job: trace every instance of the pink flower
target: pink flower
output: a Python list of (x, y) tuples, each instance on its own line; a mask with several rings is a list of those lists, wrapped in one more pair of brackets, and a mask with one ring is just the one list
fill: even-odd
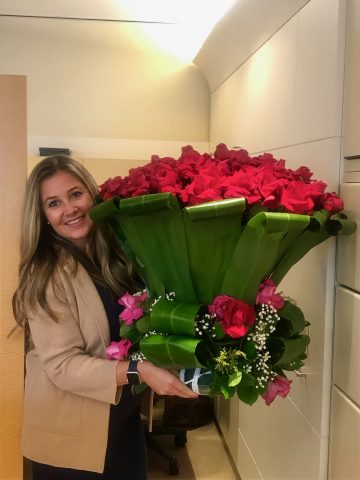
[(123, 339), (118, 342), (111, 342), (110, 344), (106, 349), (106, 354), (107, 358), (117, 360), (125, 360), (126, 356), (127, 356), (128, 352), (132, 345), (131, 341), (127, 339)]
[(118, 301), (119, 304), (125, 306), (125, 309), (120, 313), (119, 318), (123, 320), (126, 325), (132, 325), (134, 321), (138, 319), (143, 316), (144, 311), (142, 307), (140, 306), (142, 302), (146, 300), (147, 296), (146, 292), (140, 295), (130, 295), (127, 291)]
[(267, 391), (262, 397), (264, 398), (266, 405), (270, 405), (272, 402), (278, 395), (284, 398), (288, 395), (292, 381), (281, 375), (277, 375), (274, 379), (269, 382)]
[(218, 295), (218, 296), (214, 298), (213, 303), (208, 306), (208, 308), (209, 312), (215, 315), (218, 319), (219, 320), (223, 319), (224, 311), (227, 302), (232, 299), (232, 297), (225, 295)]
[(284, 304), (284, 298), (279, 294), (275, 294), (276, 286), (274, 282), (270, 278), (266, 278), (260, 285), (259, 288), (258, 293), (256, 297), (256, 304), (271, 304), (274, 308), (278, 310), (282, 308)]

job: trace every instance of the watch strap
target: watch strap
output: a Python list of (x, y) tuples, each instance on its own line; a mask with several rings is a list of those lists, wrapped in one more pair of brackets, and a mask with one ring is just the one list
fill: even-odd
[(127, 378), (129, 385), (137, 385), (141, 384), (141, 378), (140, 373), (139, 373), (137, 368), (138, 362), (137, 360), (130, 360), (127, 372)]

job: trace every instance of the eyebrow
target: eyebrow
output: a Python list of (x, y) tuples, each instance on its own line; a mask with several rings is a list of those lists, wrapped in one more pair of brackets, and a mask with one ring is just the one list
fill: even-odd
[[(66, 193), (68, 194), (77, 189), (81, 189), (81, 188), (85, 189), (80, 184), (69, 189)], [(45, 199), (43, 203), (44, 204), (51, 200), (58, 198), (58, 196), (56, 195), (52, 196), (50, 196)]]

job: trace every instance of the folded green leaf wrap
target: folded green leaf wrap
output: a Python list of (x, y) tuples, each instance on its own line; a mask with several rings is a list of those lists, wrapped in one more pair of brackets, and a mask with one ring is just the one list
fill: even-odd
[(115, 197), (94, 207), (90, 213), (91, 217), (95, 222), (109, 221), (122, 244), (126, 238), (125, 250), (129, 247), (147, 286), (156, 295), (164, 295), (165, 291), (175, 291), (177, 300), (192, 303), (209, 304), (217, 294), (225, 294), (239, 298), (249, 303), (254, 303), (258, 287), (263, 278), (272, 276), (276, 284), (288, 270), (311, 248), (326, 239), (330, 235), (321, 228), (316, 232), (311, 225), (311, 217), (297, 214), (270, 212), (259, 212), (250, 219), (246, 225), (243, 225), (244, 199), (240, 198), (215, 201), (181, 209), (175, 197), (169, 193), (159, 193), (140, 196), (121, 200)]
[(147, 359), (159, 366), (174, 369), (200, 367), (201, 365), (198, 360), (196, 354), (197, 349), (202, 340), (188, 337), (172, 335), (167, 336), (163, 335), (153, 335), (143, 338), (140, 342), (140, 349)]
[(150, 329), (160, 331), (163, 333), (189, 336), (191, 337), (195, 335), (195, 318), (201, 307), (199, 304), (193, 304), (175, 301), (170, 301), (160, 298), (152, 308), (150, 319)]
[[(122, 332), (133, 339), (140, 339), (140, 351), (151, 361), (160, 366), (176, 369), (210, 368), (207, 359), (209, 351), (214, 356), (218, 355), (224, 346), (231, 349), (237, 342), (227, 336), (224, 340), (221, 326), (216, 323), (212, 338), (201, 339), (195, 329), (197, 315), (219, 295), (228, 295), (254, 306), (260, 283), (268, 276), (277, 286), (292, 266), (300, 260), (308, 251), (332, 235), (353, 233), (356, 225), (342, 217), (332, 219), (326, 210), (317, 211), (312, 216), (287, 213), (264, 211), (264, 207), (252, 209), (246, 213), (246, 201), (242, 198), (234, 198), (182, 208), (172, 193), (156, 193), (125, 199), (114, 197), (93, 208), (89, 214), (95, 222), (109, 222), (125, 251), (134, 262), (153, 298), (162, 297), (153, 306), (150, 315), (141, 319), (131, 327), (123, 328)], [(301, 333), (307, 324), (299, 307), (287, 301), (278, 312), (280, 319), (267, 341), (273, 371), (281, 375), (282, 370), (294, 370), (303, 364), (310, 337)], [(216, 387), (227, 399), (236, 391), (240, 399), (249, 404), (266, 391), (266, 384), (260, 386), (256, 378), (243, 370), (230, 374), (230, 379), (215, 373), (213, 377), (207, 375), (206, 382), (214, 381)], [(256, 349), (254, 342), (247, 339), (245, 343), (240, 341), (237, 348), (241, 348), (239, 364), (255, 365), (260, 353)], [(169, 292), (175, 292), (176, 301), (166, 300), (164, 295)]]

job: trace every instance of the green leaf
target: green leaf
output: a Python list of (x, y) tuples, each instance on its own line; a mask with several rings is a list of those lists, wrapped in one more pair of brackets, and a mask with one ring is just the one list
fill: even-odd
[(220, 323), (219, 322), (215, 322), (215, 326), (214, 324), (215, 329), (215, 333), (216, 337), (215, 338), (220, 340), (224, 338), (225, 337), (225, 333)]
[(148, 360), (154, 363), (155, 365), (173, 369), (190, 368), (205, 366), (200, 364), (197, 357), (197, 347), (204, 341), (188, 337), (172, 335), (167, 336), (161, 335), (152, 335), (140, 340), (140, 350)]
[(256, 384), (256, 378), (252, 375), (244, 372), (240, 383), (238, 386), (236, 391), (239, 399), (245, 403), (251, 405), (257, 400), (259, 394), (259, 390), (255, 388)]
[(284, 338), (272, 337), (268, 339), (267, 345), (271, 356), (272, 364), (281, 368), (294, 362), (301, 356), (303, 355), (308, 344), (310, 340), (309, 336), (305, 335), (297, 335), (290, 338)]
[(243, 343), (242, 350), (245, 354), (248, 361), (254, 361), (257, 357), (257, 352), (255, 343), (251, 340), (248, 340)]
[(133, 344), (138, 342), (140, 340), (141, 336), (141, 335), (134, 324), (130, 326), (123, 324), (120, 328), (120, 335), (122, 338), (129, 339)]
[(138, 331), (143, 334), (148, 332), (149, 331), (151, 327), (151, 323), (150, 318), (149, 316), (144, 316), (135, 322), (137, 323), (135, 324)]
[(242, 376), (241, 383), (241, 387), (245, 387), (254, 386), (256, 383), (256, 378), (252, 375), (248, 373), (244, 372)]
[(222, 385), (221, 385), (220, 389), (222, 394), (225, 399), (229, 399), (231, 397), (229, 389)]
[(259, 285), (264, 278), (270, 275), (278, 255), (280, 244), (287, 232), (302, 230), (309, 224), (310, 217), (303, 215), (299, 215), (284, 213), (260, 212), (249, 220), (237, 242), (232, 258), (223, 280), (221, 291), (226, 294), (241, 299), (250, 304), (254, 304)]
[(357, 226), (355, 222), (340, 218), (336, 218), (338, 219), (330, 219), (328, 223), (326, 224), (326, 228), (327, 232), (331, 235), (348, 235), (354, 233), (357, 227)]
[(240, 370), (235, 372), (229, 376), (229, 386), (232, 387), (236, 387), (240, 382), (242, 377), (242, 373)]
[(195, 318), (201, 308), (201, 304), (194, 304), (175, 301), (169, 301), (162, 298), (156, 302), (152, 309), (150, 317), (151, 319), (151, 329), (164, 333), (180, 335), (195, 336)]
[(242, 230), (241, 222), (246, 203), (244, 198), (236, 198), (195, 205), (184, 209), (184, 219), (191, 275), (199, 302), (206, 304), (211, 304), (215, 296), (221, 292), (222, 280), (231, 261), (233, 252)]
[(290, 337), (301, 332), (306, 326), (304, 315), (300, 308), (291, 302), (287, 301), (284, 304), (283, 308), (278, 311), (278, 315), (280, 316), (280, 320), (276, 326), (276, 332), (275, 336), (281, 336)]
[(327, 231), (325, 226), (329, 216), (329, 212), (322, 210), (314, 213), (308, 229), (305, 229), (292, 243), (274, 267), (271, 277), (277, 286), (283, 278), (293, 265), (294, 265), (308, 252), (317, 245), (321, 243), (331, 236)]
[(244, 387), (240, 384), (237, 388), (236, 392), (239, 399), (245, 403), (249, 405), (253, 405), (256, 401), (258, 397), (258, 394), (254, 386)]

